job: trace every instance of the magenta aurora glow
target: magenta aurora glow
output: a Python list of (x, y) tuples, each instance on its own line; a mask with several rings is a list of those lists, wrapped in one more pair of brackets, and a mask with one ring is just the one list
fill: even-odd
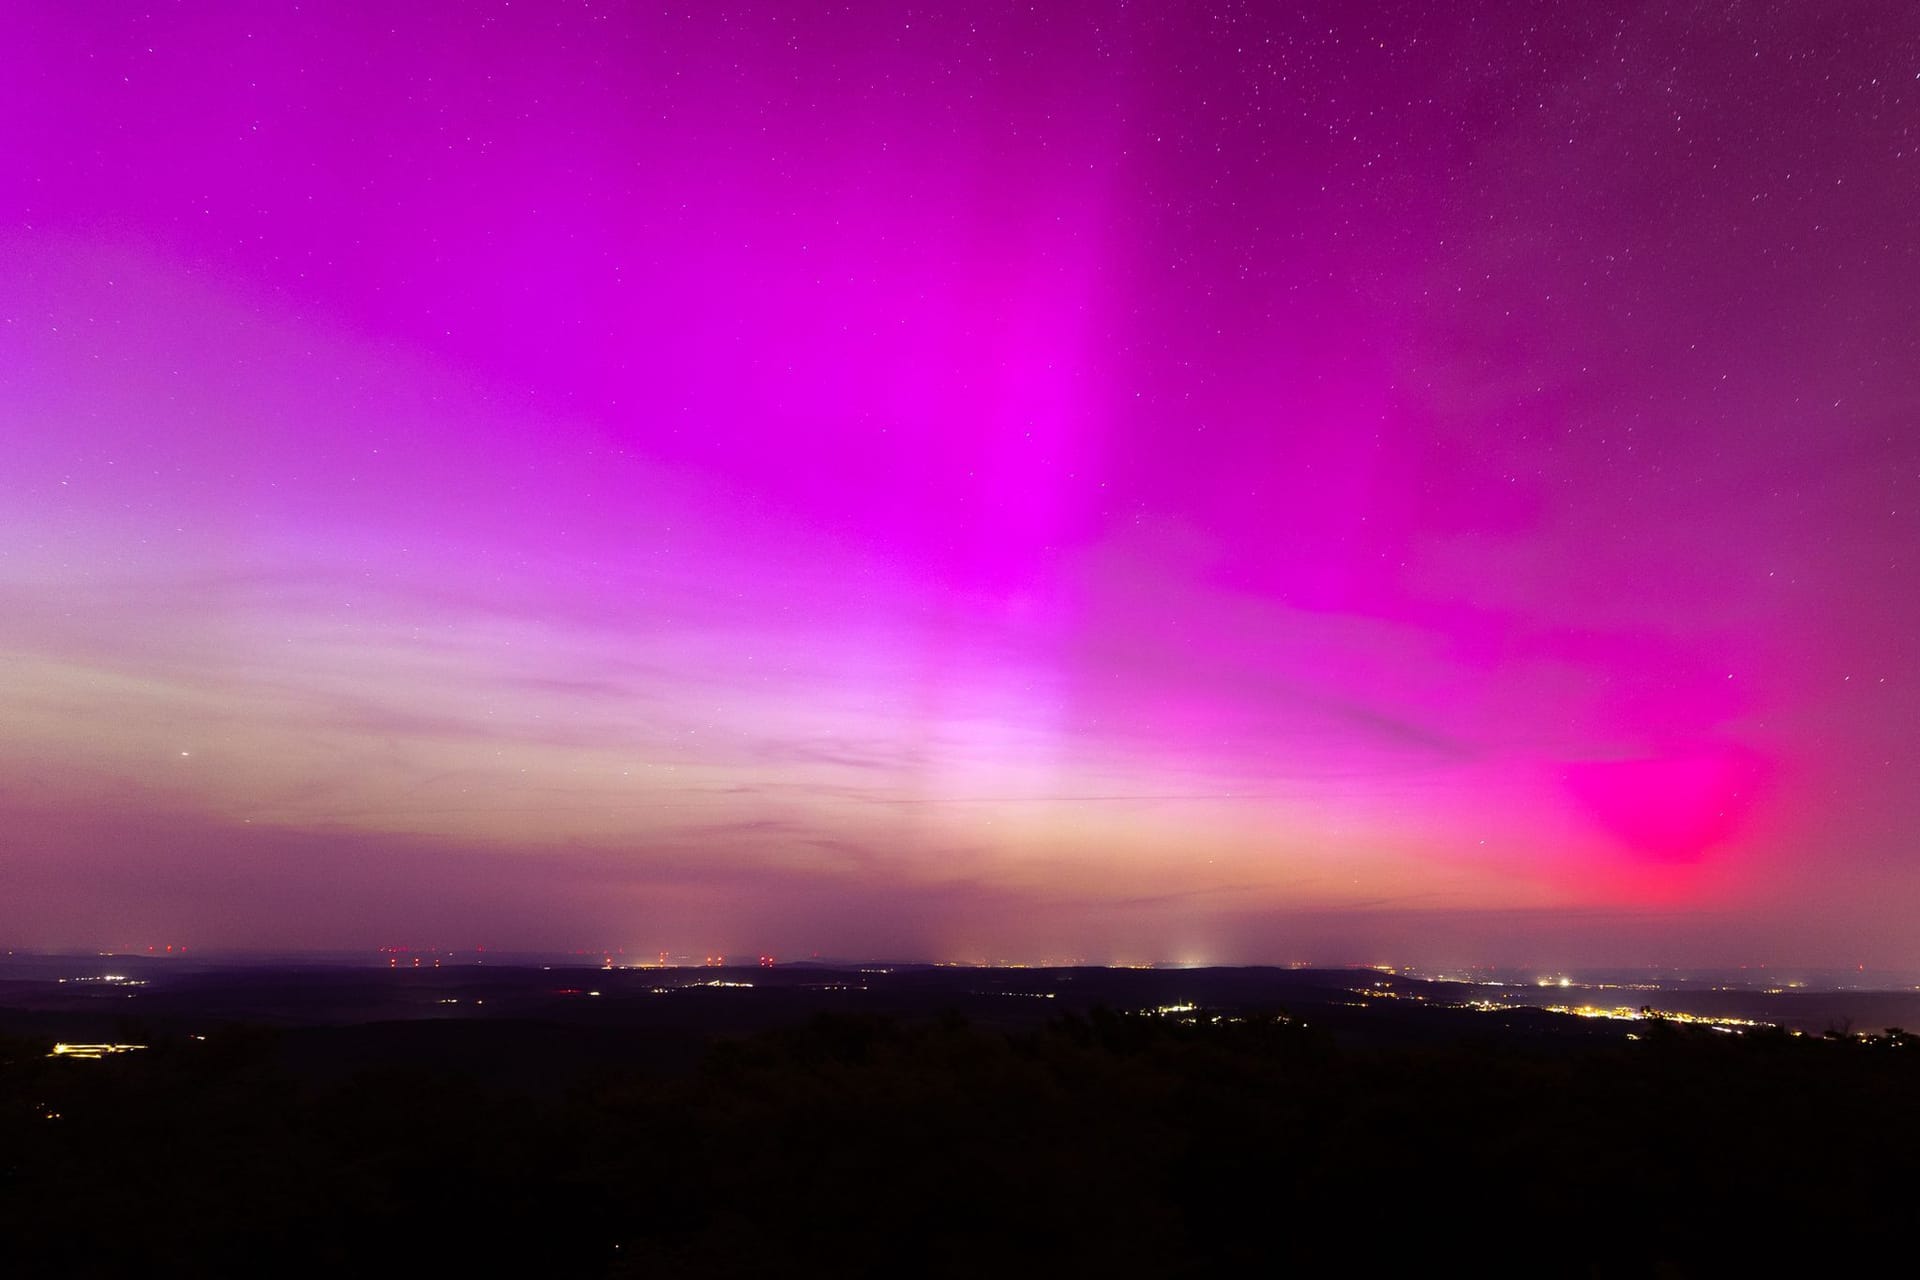
[(11, 6), (0, 64), (0, 941), (17, 946), (565, 946), (1002, 960), (1920, 964), (1920, 670), (1920, 8), (1909, 5), (748, 4)]

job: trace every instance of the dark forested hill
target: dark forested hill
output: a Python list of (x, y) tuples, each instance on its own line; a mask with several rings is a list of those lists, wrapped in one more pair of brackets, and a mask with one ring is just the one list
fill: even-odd
[[(1896, 1249), (1920, 1165), (1920, 1049), (1907, 1038), (1821, 1039), (1643, 1024), (1641, 1038), (1544, 1047), (1526, 1038), (1364, 1047), (1277, 1016), (1195, 1022), (1094, 1010), (1023, 1029), (987, 1028), (963, 1019), (830, 1015), (689, 1051), (688, 1063), (641, 1069), (603, 1027), (475, 1023), (429, 1052), (403, 1038), (339, 1053), (318, 1071), (323, 1040), (238, 1026), (92, 1062), (56, 1059), (31, 1035), (0, 1044), (0, 1254), (16, 1275), (394, 1273), (594, 1276), (1204, 1275), (1383, 1270), (1408, 1260), (1531, 1274), (1719, 1274), (1797, 1243), (1867, 1255)], [(491, 1068), (587, 1036), (562, 1073)]]

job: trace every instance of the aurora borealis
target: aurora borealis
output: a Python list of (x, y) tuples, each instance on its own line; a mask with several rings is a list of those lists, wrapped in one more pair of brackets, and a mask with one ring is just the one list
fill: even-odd
[(587, 946), (943, 959), (1920, 964), (1920, 677), (1920, 11), (1906, 4), (783, 4), (11, 5), (0, 67), (0, 940), (24, 946)]

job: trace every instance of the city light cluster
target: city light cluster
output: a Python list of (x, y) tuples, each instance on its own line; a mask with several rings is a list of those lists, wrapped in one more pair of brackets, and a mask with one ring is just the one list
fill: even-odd
[(1763, 1021), (1726, 1016), (1708, 1016), (1678, 1011), (1655, 1010), (1649, 1007), (1577, 1005), (1558, 1004), (1539, 1006), (1517, 1005), (1501, 1001), (1478, 999), (1459, 1006), (1485, 1012), (1506, 1011), (1531, 1007), (1550, 1013), (1587, 1018), (1626, 1021), (1664, 1021), (1682, 1024), (1707, 1026), (1727, 1031), (1776, 1026)]
[(125, 1043), (106, 1043), (72, 1044), (61, 1042), (54, 1045), (48, 1057), (61, 1057), (85, 1060), (97, 1060), (108, 1056), (146, 1049), (148, 1045)]

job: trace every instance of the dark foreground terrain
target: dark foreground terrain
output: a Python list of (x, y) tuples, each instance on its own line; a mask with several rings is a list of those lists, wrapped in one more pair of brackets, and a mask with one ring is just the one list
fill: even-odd
[[(1523, 1011), (1490, 1015), (1437, 1005), (1437, 994), (1354, 974), (1239, 976), (976, 971), (906, 978), (877, 997), (858, 971), (814, 971), (747, 988), (749, 976), (530, 969), (482, 974), (199, 974), (137, 986), (15, 987), (0, 1022), (0, 1272), (15, 1275), (437, 1274), (555, 1276), (1178, 1276), (1419, 1272), (1606, 1275), (1768, 1274), (1787, 1259), (1909, 1274), (1912, 1202), (1920, 1185), (1920, 1046), (1904, 1033), (1818, 1036), (1757, 1027), (1734, 1032), (1656, 1018), (1623, 1024)], [(85, 1061), (51, 1047), (87, 1039), (147, 1046)], [(1198, 982), (1214, 1003), (1176, 1000)]]

